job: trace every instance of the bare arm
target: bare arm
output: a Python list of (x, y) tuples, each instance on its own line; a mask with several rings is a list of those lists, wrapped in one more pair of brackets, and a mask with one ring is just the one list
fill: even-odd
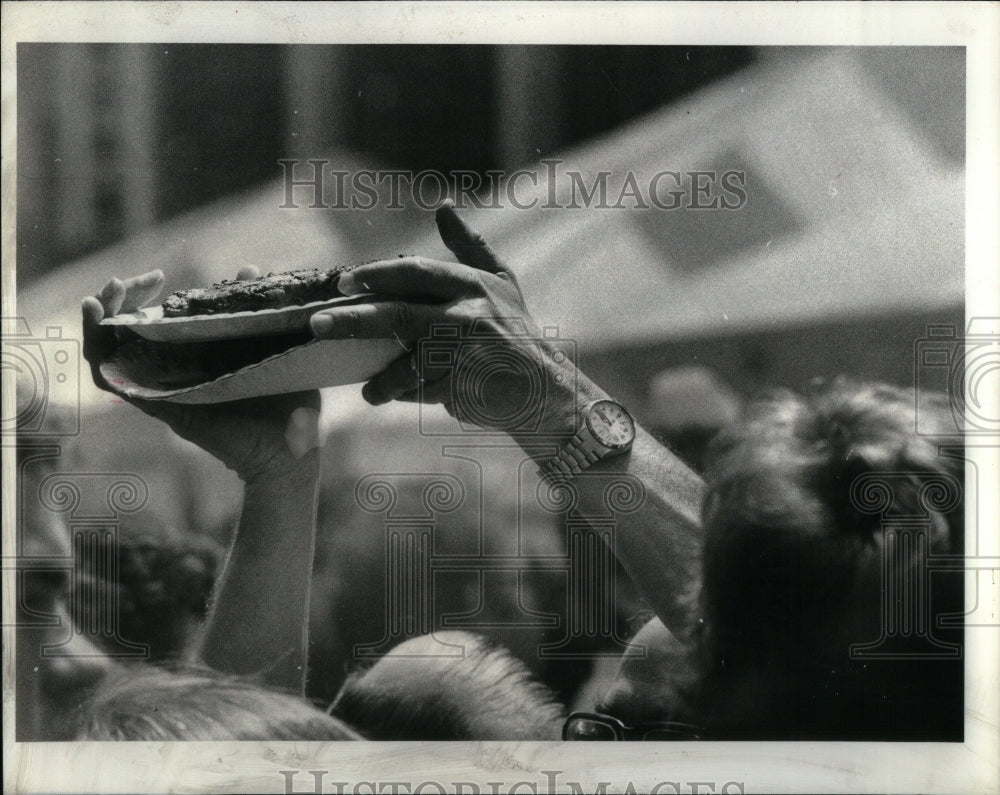
[[(460, 262), (445, 262), (413, 257), (362, 265), (341, 279), (340, 288), (346, 293), (375, 293), (388, 300), (319, 312), (311, 318), (314, 334), (321, 338), (380, 337), (411, 341), (416, 350), (436, 326), (452, 325), (459, 341), (467, 346), (480, 333), (500, 343), (482, 348), (483, 357), (495, 355), (498, 347), (536, 357), (545, 377), (545, 389), (526, 383), (516, 367), (490, 367), (486, 360), (464, 372), (492, 372), (486, 389), (479, 380), (461, 378), (458, 368), (436, 367), (417, 356), (404, 356), (370, 381), (362, 393), (374, 405), (396, 400), (442, 403), (453, 416), (468, 419), (514, 416), (530, 388), (540, 401), (541, 421), (529, 429), (496, 425), (493, 429), (506, 431), (540, 464), (577, 429), (581, 410), (593, 400), (608, 396), (547, 342), (526, 310), (518, 282), (479, 236), (464, 224), (449, 203), (438, 209), (437, 221), (442, 238)], [(630, 453), (595, 463), (591, 471), (630, 475), (641, 483), (645, 496), (638, 508), (619, 519), (615, 553), (666, 626), (681, 638), (698, 622), (694, 598), (699, 590), (702, 537), (699, 520), (704, 485), (693, 472), (640, 428)], [(601, 515), (605, 490), (599, 478), (575, 478), (583, 515)]]
[[(643, 496), (636, 510), (621, 515), (616, 523), (615, 554), (663, 624), (679, 638), (686, 637), (699, 621), (697, 598), (701, 583), (701, 558), (703, 539), (699, 517), (705, 486), (698, 476), (638, 425), (635, 442), (628, 454), (599, 460), (588, 471), (588, 477), (574, 479), (573, 486), (579, 499), (578, 512), (585, 517), (606, 515), (605, 486), (615, 474), (633, 478), (641, 484)], [(511, 435), (540, 466), (578, 427), (580, 411), (592, 401), (610, 396), (577, 370), (575, 378), (551, 379), (546, 397), (554, 409), (545, 413), (541, 426), (530, 434)]]
[[(211, 405), (185, 405), (160, 401), (128, 400), (233, 469), (244, 483), (243, 509), (231, 549), (216, 586), (209, 617), (188, 657), (228, 673), (259, 676), (268, 684), (303, 693), (306, 674), (308, 602), (313, 556), (319, 467), (317, 446), (320, 395), (315, 391), (271, 396)], [(98, 325), (103, 317), (133, 310), (154, 299), (162, 287), (163, 274), (156, 272), (124, 281), (112, 280), (98, 295), (83, 300), (84, 350), (98, 387), (116, 392), (100, 373), (100, 363), (120, 343), (113, 328)], [(250, 278), (254, 273), (243, 271), (240, 278)]]
[[(645, 497), (638, 509), (618, 521), (615, 554), (662, 622), (678, 638), (686, 638), (701, 618), (697, 600), (701, 584), (702, 533), (699, 518), (704, 485), (697, 476), (640, 427), (632, 450), (626, 457), (606, 459), (594, 466), (599, 471), (627, 473), (644, 485)], [(580, 485), (581, 501), (585, 506), (603, 498), (592, 485)]]
[(265, 683), (304, 692), (307, 663), (308, 610), (314, 545), (319, 464), (316, 448), (282, 469), (246, 481), (241, 516), (235, 538), (216, 588), (206, 626), (191, 656), (218, 670), (245, 675), (258, 674)]

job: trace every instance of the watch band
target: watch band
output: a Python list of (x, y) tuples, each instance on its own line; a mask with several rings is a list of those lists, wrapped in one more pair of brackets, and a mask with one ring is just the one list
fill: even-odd
[(580, 473), (600, 459), (592, 449), (588, 449), (582, 432), (578, 431), (558, 452), (555, 456), (538, 470), (544, 479), (566, 477)]
[[(634, 421), (623, 407), (611, 400), (604, 399), (591, 402), (584, 410), (584, 417), (576, 433), (546, 462), (538, 470), (539, 476), (544, 480), (550, 482), (564, 480), (581, 473), (603, 458), (622, 454), (630, 450), (634, 433)], [(616, 446), (604, 443), (593, 431), (590, 426), (591, 413), (597, 405), (604, 403), (617, 407), (621, 417), (626, 418), (631, 427), (632, 438), (625, 443)], [(601, 417), (607, 422), (607, 414), (601, 413)]]

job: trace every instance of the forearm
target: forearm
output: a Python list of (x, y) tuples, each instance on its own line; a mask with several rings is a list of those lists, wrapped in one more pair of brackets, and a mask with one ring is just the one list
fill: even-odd
[[(700, 516), (704, 485), (700, 478), (641, 428), (637, 428), (637, 437), (630, 453), (621, 457), (605, 459), (594, 465), (593, 471), (628, 475), (643, 485), (643, 500), (634, 512), (619, 514), (616, 524), (616, 555), (664, 625), (678, 638), (686, 638), (702, 617), (697, 611), (700, 588), (703, 538)], [(603, 491), (595, 487), (602, 479), (598, 478), (594, 486), (580, 489), (582, 510), (598, 511), (602, 509)]]
[[(615, 554), (661, 621), (678, 637), (685, 637), (698, 622), (697, 599), (701, 583), (702, 533), (700, 515), (705, 486), (697, 475), (640, 427), (629, 453), (605, 458), (592, 465), (583, 476), (573, 477), (572, 486), (579, 499), (573, 512), (582, 517), (607, 518), (610, 511), (615, 517)], [(581, 410), (592, 401), (609, 396), (579, 372), (560, 368), (558, 381), (550, 374), (542, 420), (531, 434), (514, 434), (514, 438), (539, 465), (545, 463), (579, 426)], [(642, 497), (626, 511), (616, 512), (608, 503), (606, 489), (617, 476), (636, 480), (641, 486)]]
[(194, 656), (217, 670), (242, 675), (258, 674), (269, 684), (302, 691), (305, 683), (309, 596), (313, 561), (319, 464), (315, 448), (300, 459), (266, 475), (260, 475), (246, 483), (241, 518), (227, 562), (217, 584), (208, 620)]

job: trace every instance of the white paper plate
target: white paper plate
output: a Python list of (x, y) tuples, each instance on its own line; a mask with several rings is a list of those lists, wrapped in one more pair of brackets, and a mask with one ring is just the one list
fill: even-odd
[(216, 403), (274, 394), (364, 382), (406, 353), (395, 340), (349, 340), (315, 340), (214, 379), (192, 385), (178, 386), (173, 373), (145, 359), (127, 356), (122, 349), (100, 365), (101, 373), (117, 389), (130, 397), (190, 404)]
[(163, 342), (198, 342), (260, 336), (271, 336), (308, 331), (310, 315), (322, 309), (371, 301), (371, 295), (358, 295), (281, 308), (233, 313), (171, 318), (163, 318), (162, 306), (149, 307), (101, 321), (101, 325), (114, 326), (128, 328), (147, 339)]

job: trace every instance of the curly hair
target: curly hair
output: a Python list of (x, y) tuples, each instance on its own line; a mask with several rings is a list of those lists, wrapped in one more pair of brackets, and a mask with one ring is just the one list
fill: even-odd
[[(171, 534), (150, 525), (135, 526), (124, 523), (116, 536), (99, 538), (92, 554), (103, 560), (115, 555), (117, 564), (113, 583), (106, 582), (102, 573), (96, 574), (85, 567), (79, 570), (75, 583), (78, 597), (87, 589), (93, 589), (95, 576), (102, 580), (98, 585), (111, 588), (118, 611), (119, 635), (127, 641), (148, 645), (150, 661), (174, 659), (182, 652), (193, 624), (203, 619), (223, 554), (221, 548), (208, 536)], [(77, 620), (87, 623), (86, 611), (92, 600), (77, 598), (75, 602), (81, 612)]]
[[(750, 407), (745, 421), (724, 431), (710, 446), (703, 518), (706, 533), (702, 596), (706, 627), (701, 650), (712, 687), (731, 701), (729, 715), (738, 723), (740, 711), (731, 704), (742, 703), (760, 726), (844, 729), (836, 721), (861, 705), (924, 703), (943, 687), (961, 693), (961, 667), (902, 661), (866, 661), (849, 654), (851, 645), (878, 640), (882, 627), (885, 592), (916, 579), (930, 555), (962, 552), (963, 538), (961, 437), (945, 434), (948, 418), (945, 398), (930, 398), (921, 404), (935, 411), (942, 434), (931, 439), (916, 434), (914, 394), (894, 387), (838, 381), (805, 397), (780, 392)], [(887, 551), (882, 516), (858, 499), (852, 488), (863, 475), (873, 478), (890, 491), (895, 515), (918, 519), (901, 525), (899, 540), (902, 565), (890, 571), (882, 566)], [(961, 610), (962, 590), (956, 578), (947, 583), (934, 582), (932, 614)], [(922, 503), (923, 488), (933, 480), (953, 490), (954, 499), (937, 510)], [(746, 685), (738, 694), (726, 684), (738, 681)], [(821, 709), (813, 706), (824, 691), (828, 697)], [(941, 446), (954, 448), (946, 456)], [(869, 728), (881, 719), (867, 720)]]

